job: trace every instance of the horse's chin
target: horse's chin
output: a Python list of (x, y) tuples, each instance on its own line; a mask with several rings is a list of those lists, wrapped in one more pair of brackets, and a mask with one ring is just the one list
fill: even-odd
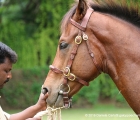
[(63, 100), (62, 95), (59, 95), (55, 98), (57, 99), (53, 99), (49, 98), (46, 100), (48, 106), (56, 108), (63, 107)]
[(63, 99), (62, 95), (58, 95), (58, 97), (55, 103), (54, 107), (56, 108), (63, 107)]

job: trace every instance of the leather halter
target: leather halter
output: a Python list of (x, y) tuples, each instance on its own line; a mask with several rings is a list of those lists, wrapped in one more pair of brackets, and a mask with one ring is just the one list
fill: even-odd
[(71, 73), (70, 74), (70, 70), (69, 67), (67, 67), (63, 70), (61, 70), (57, 68), (52, 65), (49, 66), (50, 70), (51, 70), (56, 73), (59, 74), (63, 74), (64, 76), (64, 78), (66, 81), (64, 81), (64, 85), (65, 83), (66, 82), (67, 82), (67, 79), (71, 81), (76, 81), (86, 86), (87, 86), (90, 84), (84, 80), (83, 80)]
[(76, 43), (70, 55), (70, 57), (68, 61), (67, 65), (64, 70), (61, 70), (57, 68), (52, 65), (50, 65), (50, 70), (51, 70), (56, 73), (59, 74), (63, 74), (64, 76), (63, 86), (64, 85), (66, 85), (67, 86), (69, 90), (67, 92), (63, 92), (60, 88), (60, 90), (59, 94), (63, 95), (64, 106), (67, 108), (71, 106), (70, 103), (71, 103), (71, 99), (68, 98), (68, 94), (70, 90), (70, 88), (68, 84), (68, 80), (73, 81), (75, 81), (81, 83), (83, 85), (88, 86), (89, 84), (89, 83), (76, 76), (72, 73), (71, 72), (71, 67), (73, 63), (73, 61), (77, 53), (78, 48), (82, 41), (83, 40), (87, 41), (86, 42), (87, 47), (90, 55), (92, 58), (94, 64), (99, 72), (101, 72), (100, 66), (97, 63), (94, 58), (94, 55), (90, 48), (88, 40), (88, 36), (84, 33), (86, 30), (87, 24), (93, 11), (93, 9), (89, 8), (88, 8), (86, 13), (80, 25), (79, 23), (78, 23), (71, 18), (70, 19), (71, 24), (78, 28), (80, 31), (78, 35), (75, 39), (75, 43)]
[(71, 24), (73, 25), (79, 29), (83, 31), (87, 30), (86, 29), (87, 24), (93, 11), (93, 9), (92, 8), (88, 8), (86, 14), (83, 19), (81, 24), (78, 23), (71, 18), (70, 19)]
[[(78, 28), (79, 30), (83, 31), (84, 34), (83, 35), (84, 38), (85, 34), (84, 32), (86, 31), (87, 24), (93, 11), (95, 11), (93, 9), (89, 7), (87, 10), (87, 12), (82, 21), (81, 24), (78, 23), (71, 18), (70, 19), (71, 24)], [(91, 51), (90, 46), (88, 40), (86, 40), (86, 42), (89, 53), (92, 58), (93, 62), (95, 66), (99, 72), (100, 74), (102, 71), (100, 66), (99, 66), (94, 58), (94, 53)]]

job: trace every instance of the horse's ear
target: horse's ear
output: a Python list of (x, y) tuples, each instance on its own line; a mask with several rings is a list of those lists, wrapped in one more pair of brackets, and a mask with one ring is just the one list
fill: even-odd
[(83, 19), (83, 18), (85, 15), (88, 7), (86, 2), (84, 1), (86, 0), (79, 0), (78, 7), (77, 5), (75, 16), (77, 20), (79, 20)]

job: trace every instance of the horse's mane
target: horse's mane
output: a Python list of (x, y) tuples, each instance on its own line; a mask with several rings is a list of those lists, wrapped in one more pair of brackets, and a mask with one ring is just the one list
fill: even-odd
[[(138, 27), (140, 27), (140, 12), (139, 3), (134, 1), (135, 0), (94, 0), (94, 2), (92, 3), (90, 3), (91, 8), (93, 8), (95, 12), (96, 11), (109, 14), (113, 15), (119, 18), (129, 22), (134, 25)], [(66, 14), (63, 19), (61, 23), (61, 33), (64, 30), (66, 30), (70, 17), (74, 14), (76, 10), (77, 4), (75, 4)]]
[(137, 2), (134, 1), (136, 0), (96, 0), (95, 5), (94, 3), (90, 5), (94, 10), (100, 12), (110, 14), (122, 19), (129, 22), (138, 27), (140, 27), (140, 12), (139, 3)]

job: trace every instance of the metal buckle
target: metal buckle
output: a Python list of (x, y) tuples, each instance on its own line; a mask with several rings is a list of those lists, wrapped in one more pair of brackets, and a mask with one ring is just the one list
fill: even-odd
[(83, 34), (83, 40), (86, 40), (84, 41), (88, 40), (88, 36), (84, 33)]
[[(70, 75), (69, 74), (68, 78), (70, 81), (74, 81), (76, 77), (74, 74), (70, 73)], [(70, 76), (72, 76), (73, 78), (71, 80)]]
[(77, 44), (81, 44), (82, 40), (82, 37), (78, 35), (77, 37), (76, 35), (75, 42)]
[[(68, 67), (66, 67), (63, 72), (64, 77), (65, 76), (69, 76), (70, 74), (70, 68)], [(65, 72), (67, 69), (68, 71), (68, 73), (66, 75)]]

